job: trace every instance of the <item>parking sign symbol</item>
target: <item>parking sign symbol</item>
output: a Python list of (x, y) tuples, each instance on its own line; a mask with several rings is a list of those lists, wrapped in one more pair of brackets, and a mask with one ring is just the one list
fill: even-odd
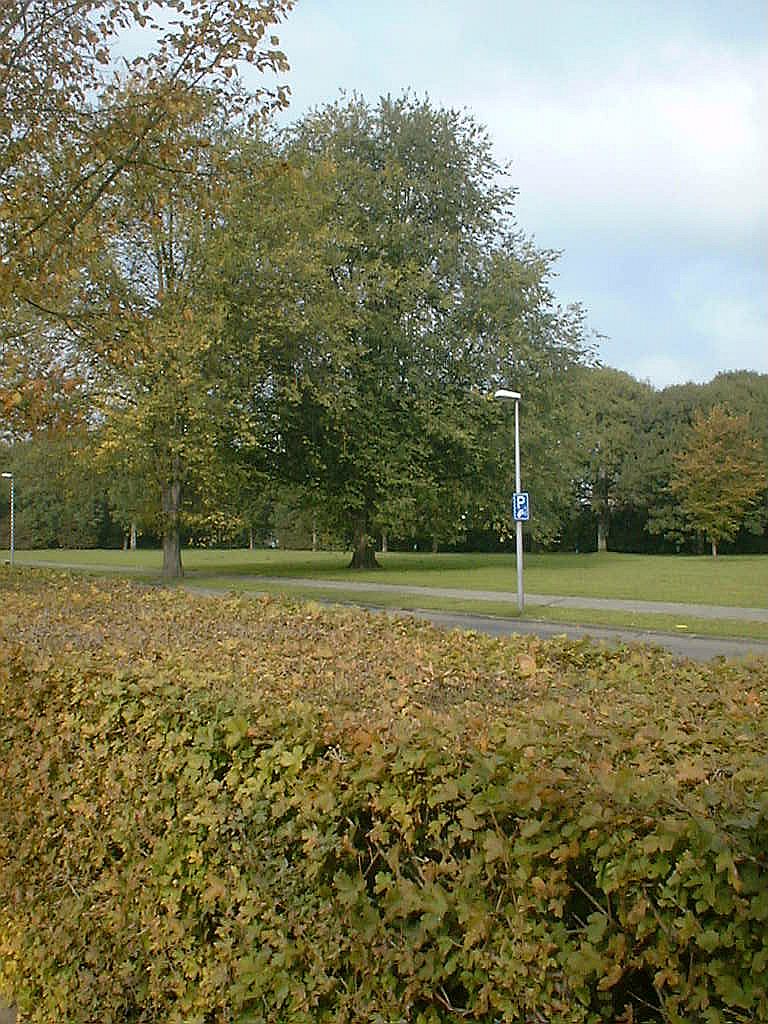
[(529, 492), (515, 492), (513, 496), (513, 517), (514, 521), (527, 521), (530, 519)]

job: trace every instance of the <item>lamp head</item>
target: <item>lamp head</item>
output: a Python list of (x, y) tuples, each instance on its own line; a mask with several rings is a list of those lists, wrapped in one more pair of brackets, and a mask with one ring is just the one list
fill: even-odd
[(521, 393), (504, 389), (495, 390), (494, 399), (506, 399), (521, 400)]
[(12, 479), (14, 475), (10, 472), (3, 472), (0, 475), (4, 478), (8, 479)]

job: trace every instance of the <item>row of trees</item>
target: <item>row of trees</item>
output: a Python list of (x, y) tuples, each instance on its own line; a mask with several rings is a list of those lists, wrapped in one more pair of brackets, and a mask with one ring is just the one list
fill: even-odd
[(715, 555), (720, 542), (738, 540), (742, 549), (768, 550), (765, 537), (768, 435), (768, 375), (746, 372), (722, 373), (705, 385), (687, 384), (658, 391), (620, 371), (593, 367), (579, 371), (582, 400), (577, 432), (584, 431), (576, 498), (583, 514), (571, 522), (570, 539), (595, 532), (597, 550), (604, 550), (611, 539), (614, 547), (627, 550), (696, 550), (706, 541)]
[[(0, 358), (3, 460), (18, 477), (20, 543), (47, 544), (101, 544), (140, 530), (162, 538), (166, 576), (181, 574), (181, 536), (233, 541), (303, 517), (315, 537), (353, 545), (353, 566), (373, 565), (376, 540), (426, 538), (435, 546), (505, 536), (512, 468), (510, 409), (487, 398), (497, 386), (513, 386), (524, 394), (526, 478), (534, 509), (532, 541), (548, 545), (577, 534), (580, 519), (594, 517), (602, 547), (621, 516), (679, 542), (697, 530), (718, 541), (734, 533), (705, 523), (674, 455), (697, 407), (707, 414), (709, 399), (666, 417), (649, 387), (593, 365), (581, 308), (558, 306), (550, 288), (556, 254), (538, 250), (515, 228), (513, 191), (493, 157), (490, 139), (472, 117), (407, 95), (370, 104), (355, 96), (313, 112), (282, 134), (264, 129), (262, 114), (285, 101), (284, 92), (246, 96), (237, 84), (236, 63), (245, 57), (261, 68), (284, 69), (285, 59), (268, 33), (292, 5), (264, 0), (154, 4), (148, 55), (115, 72), (108, 48), (117, 31), (148, 19), (144, 4), (14, 0), (6, 12), (1, 93), (11, 116), (0, 124), (2, 327)], [(761, 529), (761, 452), (755, 447), (756, 482), (738, 521)], [(50, 72), (28, 82), (32, 57)], [(762, 399), (743, 410), (766, 422)], [(724, 394), (736, 415), (745, 404)], [(163, 7), (178, 8), (178, 18), (164, 19)], [(748, 375), (760, 397), (763, 379)], [(755, 428), (738, 420), (745, 438)]]
[[(749, 372), (722, 374), (706, 385), (684, 385), (659, 392), (616, 370), (592, 367), (573, 373), (569, 386), (579, 385), (569, 430), (558, 445), (557, 485), (564, 498), (559, 507), (550, 499), (546, 529), (530, 531), (532, 543), (582, 550), (698, 551), (706, 541), (715, 555), (722, 542), (731, 542), (730, 550), (767, 551), (765, 429), (768, 422), (768, 376)], [(130, 473), (130, 459), (106, 460), (82, 434), (59, 435), (44, 432), (9, 446), (3, 463), (13, 467), (17, 480), (17, 538), (22, 546), (103, 546), (136, 544), (138, 534), (155, 544), (162, 533), (155, 492)], [(240, 477), (223, 479), (214, 495), (202, 489), (190, 492), (184, 505), (184, 532), (197, 544), (279, 544), (287, 546), (344, 547), (352, 542), (351, 526), (324, 504), (320, 485), (292, 484), (264, 472), (254, 478), (244, 468)], [(442, 546), (500, 549), (508, 533), (508, 481), (500, 480), (489, 456), (485, 464), (493, 479), (469, 481), (453, 513), (433, 518), (434, 505), (427, 502), (399, 529), (383, 519), (373, 525), (383, 547)], [(542, 484), (525, 437), (528, 425), (524, 403), (523, 438), (525, 485), (533, 491), (535, 506), (552, 478)], [(494, 519), (479, 497), (499, 490), (498, 518)], [(492, 423), (499, 444), (510, 446), (509, 424)], [(7, 505), (0, 505), (0, 536), (7, 535)]]

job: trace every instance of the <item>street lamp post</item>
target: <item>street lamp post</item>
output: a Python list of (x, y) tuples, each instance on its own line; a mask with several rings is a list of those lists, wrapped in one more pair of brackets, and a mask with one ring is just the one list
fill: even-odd
[[(494, 393), (494, 398), (498, 400), (513, 400), (515, 412), (515, 496), (521, 493), (520, 443), (519, 438), (519, 407), (521, 396), (519, 392), (500, 389)], [(516, 557), (518, 609), (521, 615), (524, 610), (523, 565), (523, 546), (522, 519), (516, 515), (515, 519), (516, 533)]]
[(10, 480), (10, 537), (9, 541), (10, 555), (10, 566), (13, 567), (14, 561), (14, 481), (13, 474), (9, 472), (2, 472), (1, 477)]

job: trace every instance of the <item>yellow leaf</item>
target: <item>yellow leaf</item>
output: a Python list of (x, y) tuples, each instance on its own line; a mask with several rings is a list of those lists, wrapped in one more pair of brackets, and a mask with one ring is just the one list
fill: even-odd
[(487, 832), (484, 840), (485, 858), (487, 864), (499, 859), (503, 859), (506, 851), (506, 844), (504, 838), (495, 832)]
[(624, 972), (623, 965), (616, 963), (609, 971), (598, 983), (598, 991), (605, 991), (615, 986), (619, 982)]
[(518, 655), (517, 664), (519, 674), (524, 678), (528, 678), (535, 674), (537, 667), (535, 659), (531, 655), (525, 654)]

